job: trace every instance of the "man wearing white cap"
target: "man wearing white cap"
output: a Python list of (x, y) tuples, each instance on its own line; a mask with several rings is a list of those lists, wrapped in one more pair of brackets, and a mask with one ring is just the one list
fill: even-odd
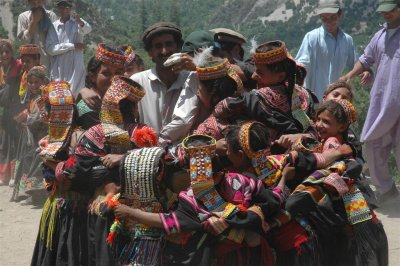
[(342, 10), (339, 4), (333, 1), (321, 1), (316, 13), (319, 15), (322, 22), (322, 26), (307, 33), (304, 38), (301, 46), (296, 57), (296, 61), (304, 65), (308, 71), (305, 81), (305, 87), (315, 93), (320, 101), (322, 100), (323, 94), (327, 86), (331, 83), (338, 80), (345, 68), (350, 69), (355, 65), (356, 55), (352, 37), (341, 30), (339, 25), (342, 14)]

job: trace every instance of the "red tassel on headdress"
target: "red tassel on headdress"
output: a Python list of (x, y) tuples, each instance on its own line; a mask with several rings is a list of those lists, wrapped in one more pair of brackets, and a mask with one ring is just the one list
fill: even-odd
[(149, 147), (158, 146), (158, 137), (156, 133), (152, 128), (145, 126), (141, 128), (137, 128), (134, 130), (131, 138), (138, 148)]

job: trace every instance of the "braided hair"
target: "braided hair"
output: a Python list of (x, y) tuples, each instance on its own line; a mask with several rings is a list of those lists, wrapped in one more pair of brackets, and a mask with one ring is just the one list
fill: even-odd
[[(268, 128), (264, 125), (260, 123), (255, 123), (250, 127), (249, 141), (250, 147), (253, 151), (257, 151), (262, 150), (269, 148), (271, 143), (270, 136)], [(225, 137), (228, 147), (233, 150), (236, 151), (242, 150), (239, 140), (239, 132), (242, 125), (232, 125), (227, 128), (226, 132)]]

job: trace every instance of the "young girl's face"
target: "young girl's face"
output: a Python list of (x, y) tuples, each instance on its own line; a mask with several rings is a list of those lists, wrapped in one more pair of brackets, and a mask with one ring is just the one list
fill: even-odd
[(116, 75), (121, 75), (125, 72), (124, 71), (123, 67), (118, 67), (107, 64), (102, 63), (97, 73), (91, 78), (93, 83), (95, 84), (95, 87), (100, 95), (103, 97), (106, 91), (111, 84), (111, 79)]
[(317, 117), (316, 126), (321, 139), (325, 140), (330, 137), (337, 137), (341, 135), (346, 129), (346, 125), (342, 124), (340, 124), (332, 114), (332, 113), (327, 110), (323, 110)]
[(29, 90), (33, 95), (37, 95), (40, 94), (40, 89), (43, 84), (44, 86), (44, 81), (41, 79), (35, 76), (30, 76), (28, 80), (27, 81), (27, 86)]
[(338, 87), (327, 94), (323, 99), (324, 101), (333, 100), (343, 99), (348, 100), (351, 102), (352, 101), (351, 97), (352, 95), (351, 91), (347, 88), (343, 87)]
[(27, 55), (21, 57), (21, 58), (23, 66), (23, 70), (26, 71), (28, 71), (35, 66), (39, 65), (41, 61), (31, 56), (25, 56)]
[(12, 57), (13, 57), (12, 52), (7, 46), (4, 45), (0, 47), (0, 57), (1, 65), (3, 65), (7, 66), (11, 63)]
[(266, 65), (258, 64), (255, 65), (255, 70), (251, 78), (258, 82), (259, 87), (262, 86), (273, 86), (281, 83), (286, 79), (287, 75), (285, 72), (274, 72), (269, 69)]

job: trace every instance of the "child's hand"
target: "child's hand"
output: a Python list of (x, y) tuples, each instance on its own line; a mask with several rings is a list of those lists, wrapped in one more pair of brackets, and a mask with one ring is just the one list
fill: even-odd
[(100, 109), (102, 102), (101, 97), (93, 90), (86, 88), (82, 88), (79, 93), (81, 96), (83, 101), (91, 108), (96, 109)]
[(120, 186), (118, 186), (113, 182), (111, 182), (107, 184), (104, 187), (104, 191), (105, 191), (107, 195), (113, 195), (117, 194), (120, 190)]
[(121, 205), (117, 205), (114, 209), (114, 213), (116, 218), (122, 220), (129, 218), (131, 218), (131, 214), (133, 209), (123, 204), (119, 204)]
[(369, 71), (364, 71), (364, 72), (359, 75), (359, 76), (361, 79), (361, 84), (365, 86), (369, 84), (371, 82), (372, 78), (371, 72)]
[(353, 151), (350, 145), (346, 144), (343, 144), (339, 146), (337, 150), (338, 150), (343, 157), (351, 157), (353, 155)]
[(109, 154), (102, 157), (101, 156), (100, 160), (103, 164), (104, 165), (108, 168), (113, 168), (119, 165), (121, 160), (122, 159), (124, 155), (116, 154)]
[(303, 134), (289, 134), (285, 135), (282, 135), (279, 139), (275, 140), (272, 144), (274, 145), (278, 145), (282, 147), (287, 149), (291, 147), (302, 135)]

